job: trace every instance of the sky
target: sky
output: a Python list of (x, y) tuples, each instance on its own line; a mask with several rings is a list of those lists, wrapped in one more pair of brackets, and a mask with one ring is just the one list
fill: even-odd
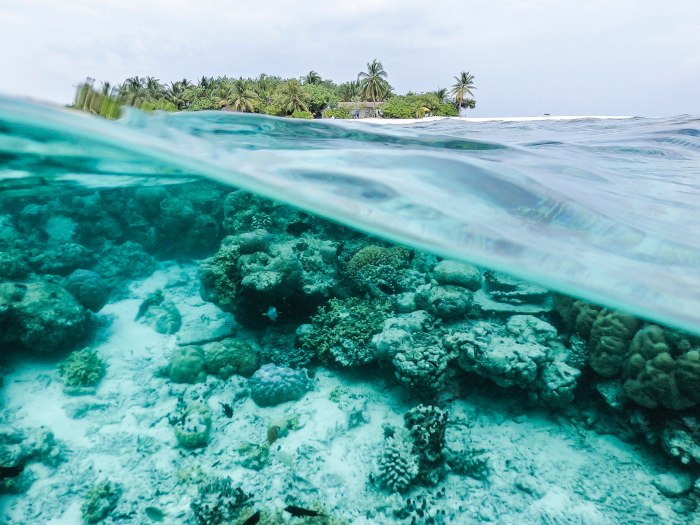
[(381, 61), (396, 92), (429, 91), (453, 85), (455, 76), (466, 70), (475, 76), (477, 106), (469, 116), (610, 115), (669, 116), (679, 114), (700, 114), (700, 0), (588, 0), (581, 2), (554, 0), (399, 0), (189, 0), (0, 0), (0, 93), (66, 104), (71, 102), (76, 85), (87, 77), (117, 83), (131, 76), (154, 76), (165, 82), (209, 76), (254, 76), (264, 73), (297, 78), (313, 70), (337, 82), (352, 80), (375, 58)]

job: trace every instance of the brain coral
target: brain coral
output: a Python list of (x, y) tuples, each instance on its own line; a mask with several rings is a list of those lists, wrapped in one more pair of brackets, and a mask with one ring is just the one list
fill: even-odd
[(640, 325), (640, 321), (631, 316), (607, 309), (602, 309), (592, 326), (588, 345), (590, 354), (589, 363), (595, 372), (605, 377), (614, 377), (619, 375), (622, 370), (623, 360), (627, 352), (629, 344)]
[(700, 403), (700, 350), (694, 349), (683, 351), (669, 341), (673, 338), (667, 337), (668, 331), (658, 326), (650, 325), (638, 331), (630, 345), (625, 361), (623, 373), (625, 394), (631, 399), (645, 408), (655, 408), (659, 406), (679, 410), (686, 409)]

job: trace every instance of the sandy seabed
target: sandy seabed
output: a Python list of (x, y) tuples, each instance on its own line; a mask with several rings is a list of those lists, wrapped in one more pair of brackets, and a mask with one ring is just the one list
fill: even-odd
[[(444, 510), (449, 524), (675, 524), (700, 523), (682, 512), (680, 500), (664, 497), (654, 485), (655, 478), (667, 472), (669, 464), (646, 447), (623, 442), (613, 436), (599, 434), (562, 413), (534, 407), (514, 392), (477, 384), (443, 395), (442, 403), (450, 414), (446, 441), (452, 449), (480, 448), (488, 451), (490, 474), (483, 481), (449, 473), (438, 487), (417, 487), (403, 495), (391, 494), (369, 482), (383, 443), (383, 425), (403, 426), (403, 413), (419, 404), (379, 369), (354, 373), (315, 368), (313, 389), (300, 400), (262, 409), (244, 395), (246, 379), (234, 376), (226, 381), (210, 376), (204, 384), (178, 385), (156, 374), (185, 335), (207, 327), (219, 332), (224, 314), (199, 298), (196, 267), (164, 263), (152, 277), (131, 283), (128, 297), (106, 306), (98, 315), (105, 323), (93, 346), (108, 364), (107, 374), (94, 395), (71, 397), (65, 394), (55, 363), (22, 363), (9, 368), (3, 390), (3, 422), (22, 428), (44, 426), (54, 433), (65, 460), (55, 468), (31, 464), (36, 480), (26, 494), (0, 497), (0, 523), (15, 524), (79, 525), (82, 496), (96, 481), (105, 479), (120, 485), (124, 491), (115, 514), (131, 514), (132, 519), (119, 521), (108, 518), (104, 523), (152, 523), (143, 511), (149, 506), (163, 510), (166, 524), (191, 524), (190, 502), (195, 493), (189, 481), (198, 471), (232, 479), (252, 496), (255, 508), (280, 509), (289, 504), (310, 505), (319, 502), (329, 511), (356, 525), (410, 523), (395, 516), (407, 498), (424, 498), (430, 508)], [(206, 448), (192, 451), (179, 448), (167, 416), (175, 411), (178, 397), (204, 399), (214, 415), (211, 440)], [(141, 301), (154, 290), (162, 288), (181, 310), (184, 324), (178, 335), (160, 335), (134, 318)], [(258, 468), (247, 468), (240, 448), (247, 443), (263, 444), (272, 421), (294, 417), (299, 424), (271, 445), (269, 460)], [(232, 403), (234, 416), (227, 418), (219, 403)], [(301, 523), (298, 518), (285, 518), (284, 523)], [(236, 337), (251, 337), (241, 330)], [(306, 523), (327, 523), (320, 518)]]

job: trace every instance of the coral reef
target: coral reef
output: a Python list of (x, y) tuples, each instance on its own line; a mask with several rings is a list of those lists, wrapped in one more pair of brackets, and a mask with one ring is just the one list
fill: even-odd
[(419, 469), (417, 477), (420, 481), (433, 485), (437, 484), (447, 472), (444, 453), (445, 441), (445, 432), (449, 416), (447, 412), (442, 410), (436, 406), (421, 404), (404, 414), (404, 422), (413, 444), (412, 453), (419, 458)]
[(449, 321), (453, 321), (466, 318), (468, 314), (472, 312), (473, 304), (473, 292), (466, 288), (460, 286), (448, 285), (431, 285), (420, 286), (416, 292), (415, 299), (416, 305), (418, 309), (425, 310), (439, 318)]
[(0, 283), (0, 324), (3, 328), (0, 334), (0, 343), (20, 343), (30, 351), (42, 354), (48, 354), (67, 349), (77, 344), (86, 335), (89, 318), (87, 310), (77, 302), (73, 296), (59, 285), (45, 282), (31, 282), (29, 283)]
[(253, 374), (249, 382), (252, 398), (260, 407), (274, 406), (285, 402), (298, 400), (308, 391), (311, 385), (305, 371), (278, 366), (274, 364), (265, 364)]
[(177, 383), (195, 383), (202, 382), (206, 379), (205, 364), (205, 355), (203, 349), (197, 346), (188, 346), (175, 349), (170, 356), (169, 362), (163, 373), (173, 381)]
[(198, 486), (197, 497), (193, 498), (190, 505), (197, 525), (225, 525), (237, 523), (237, 519), (246, 510), (246, 505), (250, 498), (239, 486), (235, 486), (230, 478), (221, 478), (202, 483)]
[(179, 414), (175, 418), (173, 427), (178, 444), (184, 448), (192, 449), (204, 447), (208, 444), (212, 422), (212, 417), (211, 412), (207, 406), (201, 403), (191, 403)]
[(233, 375), (239, 375), (247, 377), (251, 376), (259, 367), (260, 359), (260, 352), (256, 345), (249, 341), (231, 338), (207, 344), (203, 346), (204, 354), (204, 367), (207, 373), (216, 375), (224, 380)]
[(108, 481), (103, 481), (90, 488), (85, 495), (83, 503), (81, 506), (81, 513), (84, 524), (95, 524), (100, 522), (106, 518), (116, 507), (122, 492), (120, 487)]
[(627, 352), (630, 343), (640, 325), (640, 321), (631, 316), (607, 309), (602, 309), (596, 318), (591, 328), (589, 342), (589, 363), (595, 372), (604, 377), (614, 377), (619, 375), (622, 370), (624, 358)]
[(320, 359), (324, 362), (336, 363), (342, 366), (357, 366), (369, 363), (374, 359), (374, 354), (369, 344), (373, 336), (381, 330), (384, 322), (390, 310), (390, 306), (388, 302), (378, 299), (362, 299), (355, 297), (344, 299), (332, 298), (327, 306), (319, 308), (317, 313), (311, 319), (312, 323), (310, 328), (300, 333), (299, 339), (302, 346), (316, 350)]
[(396, 434), (385, 437), (384, 448), (378, 460), (377, 467), (377, 480), (380, 486), (387, 488), (393, 492), (404, 492), (416, 478), (419, 472), (419, 459), (413, 452), (413, 445), (409, 440), (399, 435)]
[(532, 398), (549, 405), (562, 406), (572, 401), (577, 380), (580, 374), (579, 370), (568, 364), (570, 356), (569, 350), (560, 342), (555, 327), (533, 316), (516, 315), (511, 317), (505, 325), (484, 321), (478, 321), (468, 326), (470, 331), (465, 331), (461, 328), (445, 336), (444, 343), (447, 348), (458, 353), (458, 363), (463, 369), (489, 378), (502, 387), (517, 386), (528, 390)]
[(4, 493), (11, 493), (16, 494), (26, 491), (34, 481), (34, 476), (26, 467), (33, 462), (40, 462), (48, 466), (56, 466), (62, 459), (62, 451), (56, 444), (53, 433), (44, 427), (23, 431), (10, 426), (0, 426), (0, 495)]
[(351, 283), (361, 292), (369, 292), (374, 296), (380, 297), (386, 294), (399, 291), (400, 285), (401, 270), (408, 266), (410, 254), (409, 250), (400, 247), (390, 248), (375, 245), (371, 245), (362, 248), (351, 257), (345, 266), (345, 274)]
[(677, 460), (684, 465), (700, 467), (700, 417), (691, 415), (667, 421), (661, 432), (660, 440), (662, 448), (669, 456)]
[(96, 351), (90, 348), (86, 348), (81, 350), (72, 352), (66, 359), (59, 364), (59, 371), (65, 383), (64, 391), (71, 394), (75, 394), (90, 393), (94, 392), (96, 386), (106, 373), (106, 363), (99, 356)]
[(78, 269), (71, 273), (63, 283), (64, 288), (70, 292), (78, 301), (82, 305), (93, 312), (97, 312), (102, 309), (109, 299), (111, 291), (106, 281), (97, 273), (89, 270)]
[(665, 337), (667, 331), (657, 325), (648, 325), (637, 332), (629, 346), (629, 350), (624, 359), (623, 373), (625, 394), (639, 405), (648, 408), (654, 408), (661, 406), (675, 410), (691, 408), (700, 402), (700, 349), (691, 349), (687, 339), (676, 339), (679, 345), (675, 345)]

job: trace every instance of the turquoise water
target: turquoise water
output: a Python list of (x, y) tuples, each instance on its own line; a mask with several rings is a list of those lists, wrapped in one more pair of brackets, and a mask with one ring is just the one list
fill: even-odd
[(25, 184), (29, 177), (41, 177), (40, 185), (65, 186), (76, 184), (104, 187), (138, 183), (144, 178), (167, 180), (188, 175), (204, 177), (274, 198), (380, 236), (506, 272), (553, 289), (693, 331), (700, 331), (700, 214), (696, 213), (700, 187), (700, 120), (687, 116), (664, 119), (641, 119), (469, 123), (453, 119), (405, 126), (373, 126), (355, 122), (282, 120), (263, 116), (215, 112), (145, 115), (133, 112), (116, 124), (63, 110), (10, 99), (0, 99), (2, 177), (5, 188)]
[(326, 525), (613, 524), (698, 524), (700, 489), (700, 221), (696, 211), (700, 170), (700, 122), (694, 118), (470, 122), (454, 119), (385, 126), (351, 121), (305, 121), (223, 112), (148, 115), (131, 111), (117, 123), (59, 108), (0, 98), (0, 524)]

